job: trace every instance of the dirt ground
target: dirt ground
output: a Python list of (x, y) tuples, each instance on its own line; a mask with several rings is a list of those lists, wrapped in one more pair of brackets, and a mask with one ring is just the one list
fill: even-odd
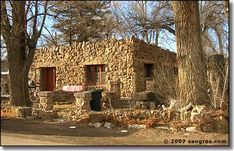
[[(45, 145), (74, 146), (85, 146), (89, 145), (94, 146), (102, 145), (113, 146), (130, 146), (128, 145), (139, 146), (143, 145), (152, 146), (185, 145), (200, 145), (204, 146), (209, 145), (228, 146), (228, 134), (219, 133), (185, 132), (171, 132), (163, 130), (157, 129), (127, 129), (126, 128), (127, 132), (120, 132), (124, 129), (118, 128), (108, 129), (103, 127), (97, 128), (78, 125), (75, 123), (47, 123), (28, 121), (23, 120), (19, 119), (1, 119), (1, 145), (5, 146), (14, 145), (34, 145), (38, 146), (41, 145)], [(68, 128), (71, 126), (77, 127), (74, 129)]]

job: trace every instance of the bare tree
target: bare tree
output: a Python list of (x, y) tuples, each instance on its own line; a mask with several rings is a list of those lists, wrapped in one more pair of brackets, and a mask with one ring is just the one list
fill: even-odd
[(176, 34), (177, 53), (178, 69), (180, 100), (181, 98), (181, 106), (187, 106), (191, 101), (193, 105), (194, 104), (202, 105), (207, 103), (207, 79), (205, 62), (205, 58), (201, 43), (199, 13), (198, 2), (192, 1), (187, 2), (183, 1), (173, 1), (173, 9), (175, 18)]
[(208, 65), (208, 76), (210, 87), (210, 97), (212, 104), (214, 108), (221, 107), (225, 101), (223, 95), (227, 88), (227, 84), (224, 82), (228, 80), (227, 74), (228, 70), (228, 63), (227, 59), (229, 51), (228, 45), (229, 47), (229, 30), (227, 10), (228, 0), (227, 2), (221, 1), (201, 1), (199, 6), (200, 6), (201, 17), (200, 22), (201, 20), (202, 36), (202, 45), (207, 55)]
[(112, 3), (113, 11), (113, 12), (117, 19), (117, 22), (119, 26), (117, 30), (122, 37), (134, 35), (136, 37), (143, 40), (148, 43), (153, 43), (157, 45), (159, 40), (159, 35), (162, 30), (165, 30), (173, 34), (175, 34), (175, 32), (172, 26), (174, 25), (174, 20), (171, 8), (169, 2), (165, 2), (145, 1), (133, 1), (129, 2), (114, 2)]
[(56, 47), (60, 45), (62, 43), (62, 39), (60, 35), (59, 34), (58, 35), (56, 31), (52, 30), (51, 31), (48, 27), (44, 26), (44, 28), (47, 32), (48, 34), (43, 33), (40, 35), (42, 35), (40, 39), (42, 42), (41, 41), (42, 45), (42, 46), (46, 46), (48, 47), (52, 46), (56, 46)]
[(7, 57), (9, 64), (9, 78), (10, 98), (13, 105), (18, 106), (29, 106), (32, 104), (29, 97), (28, 84), (28, 73), (34, 57), (36, 49), (38, 38), (40, 37), (46, 18), (48, 9), (49, 9), (47, 1), (1, 1), (1, 33), (6, 44), (7, 53)]
[[(79, 41), (88, 41), (92, 40), (101, 39), (105, 37), (106, 35), (110, 34), (111, 29), (109, 28), (108, 27), (106, 22), (110, 22), (110, 17), (108, 21), (106, 15), (109, 14), (108, 6), (109, 2), (105, 1), (64, 1), (60, 2), (53, 2), (56, 4), (54, 8), (52, 9), (51, 9), (55, 17), (54, 19), (55, 21), (53, 27), (60, 32), (65, 42), (69, 43), (71, 46), (72, 42)], [(104, 30), (108, 30), (107, 32)]]
[(201, 1), (200, 3), (199, 1), (200, 11), (200, 16), (201, 28), (202, 34), (201, 34), (203, 41), (203, 47), (209, 54), (209, 49), (213, 53), (219, 53), (223, 54), (228, 53), (227, 48), (226, 46), (229, 41), (226, 37), (228, 37), (228, 18), (226, 15), (225, 3), (222, 1)]

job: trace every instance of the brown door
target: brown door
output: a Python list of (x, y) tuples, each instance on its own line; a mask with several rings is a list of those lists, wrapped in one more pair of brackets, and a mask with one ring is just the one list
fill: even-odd
[(56, 85), (56, 71), (54, 67), (50, 67), (48, 68), (44, 68), (44, 78), (45, 90), (48, 91), (54, 91), (54, 89)]

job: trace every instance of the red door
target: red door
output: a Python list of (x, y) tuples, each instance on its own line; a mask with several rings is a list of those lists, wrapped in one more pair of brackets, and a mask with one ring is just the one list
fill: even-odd
[(44, 68), (44, 75), (45, 89), (47, 91), (54, 91), (54, 89), (56, 85), (56, 71), (54, 67), (49, 67), (51, 68)]

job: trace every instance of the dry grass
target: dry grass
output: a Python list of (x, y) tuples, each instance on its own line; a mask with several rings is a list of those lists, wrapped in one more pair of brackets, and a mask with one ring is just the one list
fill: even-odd
[(16, 109), (14, 108), (10, 108), (2, 110), (1, 111), (1, 119), (15, 119), (17, 116), (18, 115)]
[(1, 119), (14, 119), (16, 118), (18, 113), (17, 114), (17, 110), (16, 108), (11, 106), (10, 104), (10, 100), (2, 100), (1, 103)]

